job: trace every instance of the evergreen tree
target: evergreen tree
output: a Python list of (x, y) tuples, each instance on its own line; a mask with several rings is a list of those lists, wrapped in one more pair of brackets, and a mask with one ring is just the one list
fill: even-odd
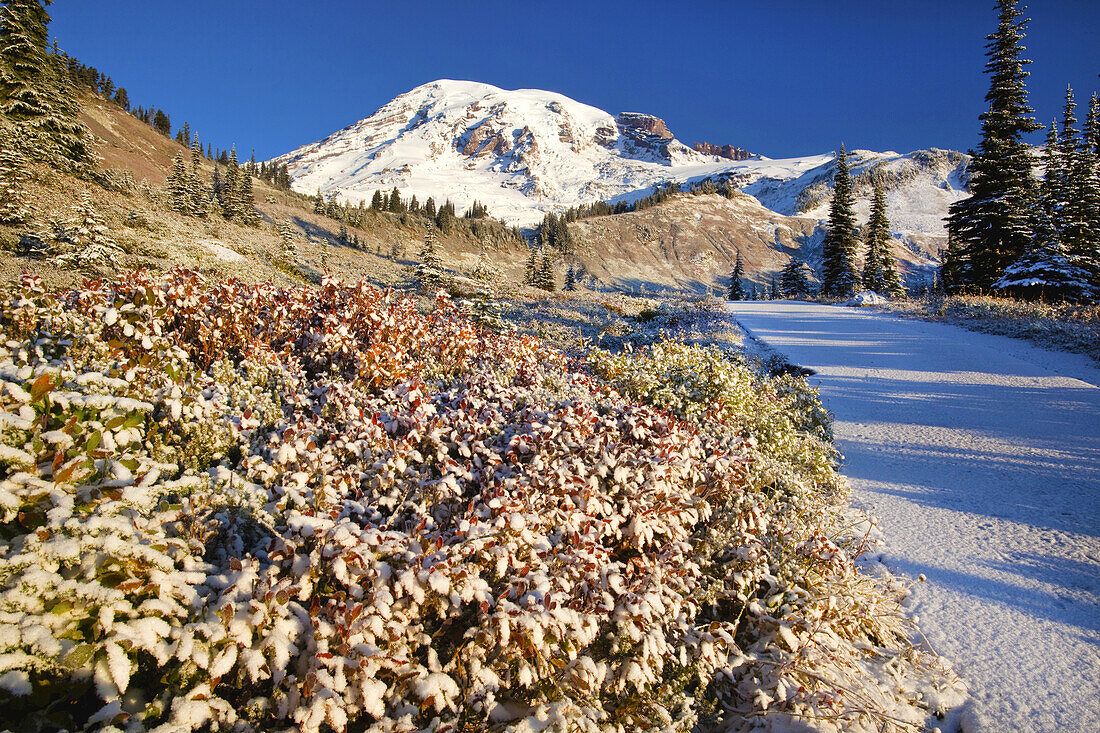
[(1029, 147), (1021, 136), (1041, 128), (1032, 118), (1024, 82), (1029, 74), (1023, 68), (1031, 62), (1021, 57), (1026, 20), (1021, 20), (1015, 0), (997, 0), (999, 18), (997, 30), (987, 37), (985, 71), (990, 77), (990, 88), (985, 98), (990, 108), (981, 115), (982, 140), (969, 165), (971, 196), (955, 203), (949, 208), (948, 225), (949, 243), (941, 271), (943, 285), (950, 293), (966, 288), (986, 289), (996, 282), (1007, 266), (1017, 260), (1028, 248), (1032, 238), (1034, 222), (1033, 208), (1037, 199), (1037, 189)]
[(854, 294), (859, 284), (859, 279), (855, 262), (858, 245), (853, 208), (852, 185), (846, 150), (842, 143), (837, 159), (837, 168), (834, 180), (834, 190), (823, 248), (822, 294), (846, 298)]
[(326, 203), (319, 189), (314, 197), (312, 209), (314, 214), (325, 214), (326, 208)]
[(885, 195), (881, 185), (876, 181), (870, 217), (866, 230), (866, 252), (862, 278), (863, 288), (880, 294), (896, 297), (904, 296), (904, 287), (901, 282), (895, 260), (890, 250), (889, 221), (887, 217)]
[(249, 226), (255, 226), (259, 224), (260, 220), (259, 216), (255, 208), (255, 204), (251, 172), (243, 169), (240, 172), (240, 183), (238, 189), (238, 217), (240, 222)]
[(423, 208), (424, 214), (430, 217), (435, 217), (437, 213), (436, 205), (433, 198), (429, 196), (425, 203)]
[(570, 264), (566, 272), (564, 288), (565, 291), (576, 291), (576, 273), (573, 265)]
[(232, 221), (238, 219), (241, 213), (240, 198), (241, 172), (237, 158), (235, 145), (228, 156), (221, 200), (223, 217)]
[(119, 87), (116, 91), (113, 99), (114, 103), (126, 111), (130, 111), (130, 103), (127, 90), (125, 88)]
[(808, 274), (809, 268), (804, 262), (792, 257), (782, 271), (780, 278), (780, 288), (783, 295), (787, 297), (805, 297), (812, 293), (812, 288)]
[(27, 174), (27, 162), (16, 144), (13, 133), (5, 130), (0, 135), (0, 223), (11, 225), (28, 224), (33, 216), (26, 202), (25, 185)]
[(774, 276), (773, 276), (770, 281), (769, 298), (773, 300), (780, 299), (781, 295), (778, 282)]
[(523, 284), (528, 285), (535, 286), (537, 282), (538, 267), (537, 260), (537, 251), (535, 246), (529, 244), (529, 252), (525, 267), (525, 271), (524, 275)]
[(403, 213), (404, 207), (398, 190), (395, 186), (389, 197), (388, 206), (388, 210), (393, 213)]
[(416, 269), (417, 278), (424, 289), (440, 285), (445, 280), (445, 272), (443, 266), (443, 260), (439, 252), (439, 241), (433, 226), (429, 223), (422, 248), (419, 253), (421, 262)]
[(116, 270), (121, 250), (110, 236), (107, 229), (100, 219), (93, 204), (87, 194), (83, 194), (75, 212), (74, 218), (65, 228), (64, 233), (59, 242), (60, 246), (56, 259), (59, 264), (84, 268)]
[(191, 144), (191, 154), (189, 178), (189, 196), (192, 213), (197, 216), (201, 216), (206, 212), (207, 204), (207, 197), (201, 174), (200, 161), (202, 154), (202, 148), (196, 133)]
[(25, 124), (25, 132), (16, 142), (24, 145), (24, 153), (56, 166), (63, 166), (79, 174), (87, 173), (96, 160), (90, 146), (90, 133), (78, 120), (79, 108), (65, 61), (59, 56), (50, 56), (47, 47), (49, 15), (45, 9), (53, 0), (5, 0), (0, 6), (0, 115), (13, 122)]
[(162, 110), (158, 109), (154, 115), (152, 121), (152, 125), (155, 130), (161, 134), (167, 137), (170, 135), (171, 128), (170, 119), (167, 113)]
[(994, 289), (1006, 295), (1033, 300), (1081, 302), (1095, 299), (1098, 291), (1089, 283), (1089, 271), (1072, 261), (1043, 211), (1035, 228), (1036, 239), (1032, 247), (1015, 262), (1009, 266), (994, 285)]
[(191, 213), (190, 187), (182, 154), (177, 151), (172, 168), (167, 180), (167, 186), (172, 208), (180, 213)]
[(547, 291), (552, 292), (556, 290), (556, 280), (550, 251), (545, 245), (542, 249), (542, 254), (539, 263), (537, 277), (537, 286)]
[(757, 287), (755, 283), (751, 283), (748, 293), (748, 300), (755, 301), (760, 299), (759, 293)]
[(217, 162), (215, 162), (212, 173), (211, 180), (211, 194), (212, 200), (219, 208), (223, 205), (225, 184), (220, 172)]
[(296, 237), (296, 231), (290, 219), (281, 219), (278, 224), (277, 230), (284, 247), (284, 251), (289, 254), (293, 253)]
[(745, 293), (742, 282), (744, 275), (744, 269), (743, 260), (740, 251), (738, 250), (734, 268), (731, 273), (727, 299), (731, 301), (738, 301), (744, 299)]
[[(1071, 162), (1065, 173), (1068, 184), (1068, 196), (1063, 209), (1064, 223), (1061, 240), (1070, 258), (1079, 266), (1090, 272), (1090, 282), (1100, 290), (1100, 158), (1097, 154), (1095, 140), (1100, 133), (1097, 107), (1094, 101), (1090, 107), (1081, 139), (1070, 157)], [(1062, 148), (1064, 152), (1069, 152), (1072, 144), (1063, 134)], [(1073, 99), (1067, 96), (1067, 104)]]

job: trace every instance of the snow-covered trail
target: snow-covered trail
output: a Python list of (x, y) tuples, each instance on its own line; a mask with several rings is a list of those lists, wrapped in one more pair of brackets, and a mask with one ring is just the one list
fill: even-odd
[(952, 661), (973, 694), (961, 718), (964, 731), (1100, 731), (1100, 373), (1085, 356), (1048, 352), (1021, 341), (851, 308), (791, 302), (731, 303), (731, 311), (746, 330), (798, 364), (817, 371), (809, 380), (819, 387), (826, 407), (834, 413), (836, 438), (856, 501), (873, 509), (887, 538), (886, 565), (911, 577), (928, 576), (913, 592), (913, 609), (932, 648)]

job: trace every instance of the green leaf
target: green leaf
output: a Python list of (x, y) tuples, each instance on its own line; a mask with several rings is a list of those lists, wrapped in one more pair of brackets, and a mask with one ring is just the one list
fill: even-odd
[(89, 454), (95, 450), (100, 444), (102, 440), (102, 435), (98, 430), (90, 436), (85, 444), (84, 451)]
[(73, 609), (73, 604), (67, 601), (62, 601), (53, 606), (50, 612), (56, 615), (61, 615)]
[(95, 655), (95, 646), (91, 644), (78, 644), (66, 655), (62, 662), (63, 667), (67, 669), (75, 670), (87, 668)]
[(140, 412), (135, 412), (127, 416), (123, 424), (124, 428), (136, 427), (144, 421), (144, 414)]

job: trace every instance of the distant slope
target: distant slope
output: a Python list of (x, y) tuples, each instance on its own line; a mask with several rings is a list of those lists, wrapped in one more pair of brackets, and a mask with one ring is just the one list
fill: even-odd
[[(369, 200), (376, 190), (399, 189), (404, 196), (453, 200), (461, 211), (476, 200), (488, 206), (491, 215), (525, 227), (535, 224), (547, 213), (600, 200), (632, 201), (671, 181), (687, 184), (707, 178), (729, 181), (780, 216), (804, 215), (823, 220), (827, 214), (830, 181), (836, 164), (833, 153), (778, 160), (759, 157), (740, 161), (704, 154), (681, 144), (660, 118), (636, 112), (613, 115), (556, 93), (537, 90), (508, 91), (476, 82), (438, 80), (402, 94), (370, 116), (326, 138), (275, 159), (288, 164), (296, 191), (354, 201)], [(894, 233), (917, 258), (932, 262), (946, 240), (942, 220), (950, 203), (964, 196), (966, 156), (952, 151), (917, 151), (906, 155), (857, 150), (852, 154), (860, 217), (867, 217), (871, 179), (884, 182)]]

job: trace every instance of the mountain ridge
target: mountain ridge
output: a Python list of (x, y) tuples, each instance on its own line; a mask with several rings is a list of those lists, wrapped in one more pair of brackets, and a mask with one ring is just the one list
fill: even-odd
[[(426, 83), (394, 98), (367, 117), (271, 161), (288, 165), (295, 191), (355, 202), (370, 200), (376, 190), (399, 189), (405, 197), (453, 201), (460, 211), (479, 201), (491, 215), (513, 225), (532, 227), (547, 214), (598, 201), (632, 202), (671, 182), (686, 186), (709, 178), (750, 194), (781, 216), (810, 215), (824, 220), (835, 158), (834, 152), (775, 160), (730, 146), (684, 145), (660, 117), (637, 111), (612, 114), (554, 92), (532, 89), (507, 90), (480, 82), (443, 79)], [(942, 221), (951, 202), (966, 196), (965, 154), (933, 149), (905, 154), (856, 150), (850, 153), (854, 169), (887, 185), (888, 214), (897, 224), (893, 234), (931, 263), (947, 240)], [(718, 155), (727, 152), (740, 160)]]

